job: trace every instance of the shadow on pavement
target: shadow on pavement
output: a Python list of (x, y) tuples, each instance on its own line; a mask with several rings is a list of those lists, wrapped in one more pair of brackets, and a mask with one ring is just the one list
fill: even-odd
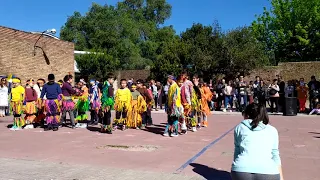
[(100, 132), (100, 129), (102, 128), (91, 126), (87, 126), (87, 130), (88, 130), (92, 132)]
[(309, 132), (307, 133), (314, 134), (319, 134), (320, 136), (320, 133), (314, 132)]
[(153, 126), (165, 128), (166, 126), (166, 124), (155, 125), (155, 123)]
[(314, 136), (314, 138), (319, 138), (320, 140), (320, 136)]
[(192, 166), (194, 172), (200, 175), (204, 178), (208, 180), (232, 180), (230, 172), (219, 170), (212, 168), (209, 167), (205, 165), (195, 163), (191, 163), (190, 166)]
[(164, 128), (160, 127), (146, 127), (146, 129), (142, 129), (142, 130), (150, 132), (156, 134), (163, 134), (164, 130)]
[(7, 128), (9, 128), (9, 129), (13, 127), (13, 124), (9, 124), (8, 123)]

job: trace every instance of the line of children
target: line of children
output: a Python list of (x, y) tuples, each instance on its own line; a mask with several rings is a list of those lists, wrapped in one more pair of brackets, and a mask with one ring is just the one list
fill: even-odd
[(186, 134), (188, 128), (195, 132), (202, 127), (208, 127), (208, 123), (207, 118), (210, 113), (210, 110), (208, 104), (212, 97), (212, 94), (210, 90), (206, 85), (199, 82), (199, 77), (196, 75), (193, 76), (193, 84), (188, 80), (186, 74), (184, 73), (177, 78), (177, 82), (174, 82), (174, 76), (168, 76), (168, 82), (170, 86), (168, 94), (168, 102), (167, 106), (168, 122), (165, 131), (163, 135), (166, 136), (172, 135), (170, 136), (174, 137), (178, 136), (178, 122), (180, 122), (181, 134)]

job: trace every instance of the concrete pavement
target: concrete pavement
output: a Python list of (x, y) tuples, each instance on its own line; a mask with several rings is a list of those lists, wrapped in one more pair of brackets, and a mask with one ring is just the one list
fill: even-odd
[[(75, 129), (63, 128), (56, 132), (45, 132), (41, 129), (32, 129), (12, 132), (5, 127), (12, 122), (8, 117), (0, 119), (0, 179), (38, 179), (67, 179), (86, 179), (168, 179), (172, 180), (179, 179), (219, 179), (226, 180), (230, 179), (230, 170), (233, 154), (233, 131), (227, 132), (242, 120), (241, 114), (234, 113), (229, 115), (214, 113), (209, 119), (209, 127), (194, 133), (190, 132), (176, 138), (166, 138), (161, 135), (165, 125), (166, 117), (164, 113), (153, 113), (154, 126), (144, 130), (138, 130), (116, 131), (113, 135), (100, 134), (97, 127), (90, 127), (86, 129)], [(320, 166), (320, 119), (316, 116), (305, 116), (287, 117), (270, 115), (271, 124), (278, 128), (280, 139), (280, 149), (285, 179), (308, 180), (318, 179), (318, 170)], [(203, 152), (181, 171), (176, 171), (198, 152)], [(214, 145), (203, 151), (203, 147), (215, 141)], [(227, 135), (220, 139), (223, 134)]]

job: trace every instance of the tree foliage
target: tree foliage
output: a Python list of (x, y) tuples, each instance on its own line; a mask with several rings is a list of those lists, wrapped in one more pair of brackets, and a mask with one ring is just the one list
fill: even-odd
[(177, 35), (173, 26), (163, 26), (164, 21), (169, 18), (171, 14), (171, 5), (165, 0), (124, 0), (115, 6), (105, 5), (104, 6), (93, 3), (88, 12), (84, 16), (77, 12), (70, 16), (65, 24), (61, 29), (61, 39), (74, 42), (76, 50), (89, 51), (93, 53), (75, 57), (82, 75), (99, 78), (103, 78), (107, 73), (115, 70), (128, 69), (140, 69), (151, 68), (151, 76), (159, 80), (164, 80), (168, 74), (172, 74), (176, 75), (186, 68), (191, 74), (197, 73), (206, 80), (210, 79), (216, 74), (236, 74), (236, 72), (241, 72), (245, 73), (254, 68), (268, 63), (267, 53), (265, 53), (264, 49), (266, 42), (260, 44), (254, 36), (264, 27), (260, 22), (259, 26), (252, 29), (245, 27), (232, 30), (226, 33), (222, 31), (218, 21), (214, 21), (212, 25), (206, 26), (199, 23), (194, 24), (180, 35)]
[(252, 23), (252, 28), (258, 40), (264, 43), (265, 50), (269, 55), (274, 57), (273, 63), (276, 64), (279, 62), (294, 61), (309, 61), (318, 60), (320, 53), (318, 49), (320, 42), (320, 2), (319, 0), (271, 0), (272, 8), (269, 10), (265, 8), (263, 14), (258, 16), (257, 20)]

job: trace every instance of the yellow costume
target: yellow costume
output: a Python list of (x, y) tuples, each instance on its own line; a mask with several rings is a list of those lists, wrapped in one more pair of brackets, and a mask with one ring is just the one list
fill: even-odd
[(114, 121), (116, 125), (117, 124), (121, 124), (125, 125), (126, 124), (127, 116), (127, 112), (130, 111), (131, 111), (131, 106), (132, 96), (130, 91), (128, 88), (124, 88), (122, 89), (118, 89), (116, 92), (115, 99), (115, 103), (114, 108), (116, 112), (116, 116)]
[[(18, 85), (17, 87), (12, 88), (11, 93), (11, 99), (10, 108), (13, 114), (14, 118), (14, 123), (12, 129), (12, 130), (21, 129), (25, 124), (25, 122), (21, 115), (23, 112), (23, 103), (25, 94), (25, 90), (22, 86)], [(20, 80), (18, 79), (13, 79), (12, 83), (20, 83)]]
[(135, 90), (132, 94), (131, 108), (128, 110), (127, 127), (132, 128), (137, 128), (142, 126), (142, 113), (147, 111), (147, 105), (143, 97), (144, 96), (141, 96), (139, 92)]

